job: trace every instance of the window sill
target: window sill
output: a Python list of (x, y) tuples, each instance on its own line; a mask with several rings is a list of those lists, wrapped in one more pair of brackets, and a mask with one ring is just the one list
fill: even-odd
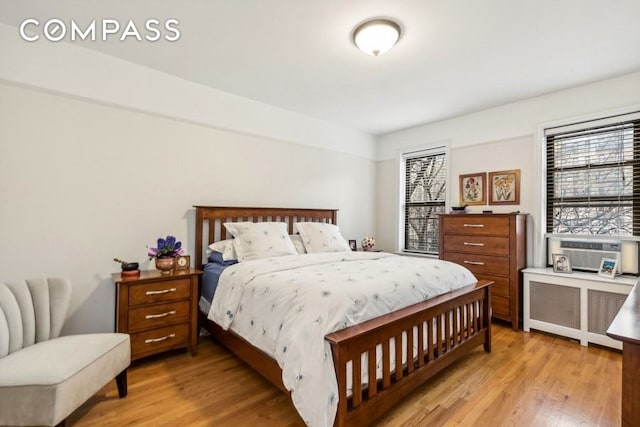
[(403, 256), (417, 257), (421, 258), (425, 258), (438, 259), (438, 255), (430, 254), (425, 254), (409, 252), (400, 251), (396, 251), (395, 254)]

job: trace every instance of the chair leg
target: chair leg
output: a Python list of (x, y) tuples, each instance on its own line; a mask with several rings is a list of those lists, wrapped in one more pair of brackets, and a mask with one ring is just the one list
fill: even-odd
[(121, 398), (125, 397), (127, 394), (127, 369), (124, 369), (121, 373), (116, 376), (116, 380), (119, 396)]

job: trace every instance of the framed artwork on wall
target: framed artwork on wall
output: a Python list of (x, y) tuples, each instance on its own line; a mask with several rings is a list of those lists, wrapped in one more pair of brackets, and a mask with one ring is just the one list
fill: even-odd
[(470, 205), (486, 205), (486, 172), (481, 173), (477, 173), (462, 175), (459, 176), (459, 186), (460, 204), (461, 206)]
[(520, 169), (510, 170), (489, 172), (488, 185), (489, 183), (489, 205), (516, 205), (520, 203)]

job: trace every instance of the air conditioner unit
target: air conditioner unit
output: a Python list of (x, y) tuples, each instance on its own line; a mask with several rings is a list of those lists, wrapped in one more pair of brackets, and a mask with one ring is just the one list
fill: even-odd
[(553, 264), (552, 254), (563, 254), (569, 257), (573, 269), (588, 271), (598, 271), (603, 258), (616, 259), (618, 262), (618, 274), (626, 273), (631, 274), (639, 274), (638, 244), (636, 241), (616, 240), (576, 239), (562, 237), (548, 237), (548, 266)]

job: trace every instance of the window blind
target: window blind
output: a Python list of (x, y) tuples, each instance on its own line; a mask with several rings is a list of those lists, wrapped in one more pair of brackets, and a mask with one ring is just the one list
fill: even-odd
[(404, 250), (408, 252), (438, 254), (438, 214), (445, 213), (447, 168), (446, 153), (439, 152), (412, 156), (404, 159), (405, 165), (405, 179), (404, 240)]
[(621, 117), (599, 121), (587, 122), (561, 129), (551, 129), (546, 132), (547, 184), (547, 222), (547, 232), (557, 234), (640, 236), (640, 120), (635, 113), (634, 118)]

